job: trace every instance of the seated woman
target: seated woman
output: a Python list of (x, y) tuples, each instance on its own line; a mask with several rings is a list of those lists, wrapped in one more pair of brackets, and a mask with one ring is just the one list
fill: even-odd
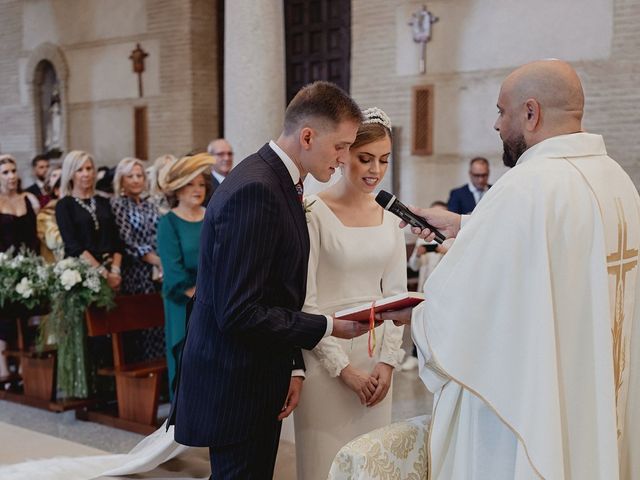
[[(19, 191), (19, 178), (17, 172), (17, 165), (15, 159), (9, 155), (0, 155), (0, 252), (4, 252), (12, 248), (17, 252), (22, 246), (34, 252), (39, 252), (39, 243), (36, 232), (36, 214), (39, 209), (39, 202), (33, 194)], [(3, 319), (0, 311), (0, 384), (9, 378), (10, 373), (7, 360), (3, 353), (7, 347), (7, 342), (14, 337), (15, 322), (10, 319)]]
[(96, 171), (93, 159), (89, 153), (75, 150), (67, 154), (63, 162), (62, 169), (60, 198), (55, 207), (57, 221), (64, 244), (65, 257), (81, 257), (98, 270), (112, 289), (119, 290), (121, 283), (121, 267), (123, 247), (109, 200), (95, 194)]
[[(391, 145), (390, 121), (382, 109), (373, 108), (363, 111), (364, 120), (351, 147), (348, 159), (342, 167), (342, 179), (319, 194), (306, 199), (310, 249), (307, 289), (304, 311), (331, 315), (339, 310), (406, 292), (406, 250), (403, 231), (398, 228), (399, 220), (377, 204), (372, 193), (380, 186), (388, 167)], [(357, 436), (391, 423), (391, 376), (404, 353), (401, 348), (403, 329), (388, 321), (375, 329), (376, 347), (368, 354), (367, 336), (346, 340), (330, 337), (323, 338), (312, 351), (303, 351), (306, 368), (306, 378), (299, 405), (295, 411), (296, 454), (298, 479), (326, 479), (334, 457), (341, 447)]]
[(169, 200), (172, 209), (160, 219), (158, 229), (158, 250), (162, 262), (164, 277), (162, 289), (165, 311), (165, 327), (166, 353), (169, 376), (170, 395), (173, 400), (174, 384), (179, 356), (186, 331), (186, 304), (195, 292), (196, 275), (199, 253), (200, 234), (205, 212), (203, 203), (210, 189), (209, 170), (215, 159), (207, 154), (198, 154), (194, 156), (186, 156), (162, 170), (159, 182)]

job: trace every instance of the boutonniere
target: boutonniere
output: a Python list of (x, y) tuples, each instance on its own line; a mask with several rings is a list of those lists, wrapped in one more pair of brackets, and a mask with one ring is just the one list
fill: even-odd
[(309, 220), (308, 215), (311, 211), (311, 208), (316, 201), (317, 200), (309, 201), (305, 198), (303, 200), (303, 210), (308, 224)]

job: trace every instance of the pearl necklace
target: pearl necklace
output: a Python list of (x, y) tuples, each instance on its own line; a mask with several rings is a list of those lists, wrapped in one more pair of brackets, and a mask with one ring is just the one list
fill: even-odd
[(77, 204), (80, 206), (90, 214), (93, 220), (95, 230), (98, 231), (100, 226), (96, 213), (96, 202), (94, 197), (91, 197), (89, 205), (88, 205), (77, 197), (73, 197)]

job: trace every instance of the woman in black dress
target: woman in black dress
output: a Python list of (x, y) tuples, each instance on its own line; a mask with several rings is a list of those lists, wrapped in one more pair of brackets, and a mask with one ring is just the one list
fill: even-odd
[[(39, 208), (39, 203), (36, 197), (30, 193), (20, 192), (18, 188), (19, 180), (15, 158), (9, 155), (0, 155), (0, 252), (4, 252), (12, 247), (16, 252), (23, 246), (36, 253), (39, 248), (39, 243), (36, 230), (36, 214)], [(0, 382), (5, 381), (10, 374), (6, 358), (3, 353), (7, 346), (7, 342), (13, 335), (15, 322), (10, 319), (4, 319), (0, 311)]]
[(64, 159), (62, 167), (60, 198), (56, 205), (56, 218), (63, 242), (66, 257), (81, 257), (98, 270), (112, 289), (119, 290), (121, 283), (121, 269), (123, 246), (111, 207), (108, 199), (95, 195), (96, 168), (92, 156), (84, 151), (71, 151)]

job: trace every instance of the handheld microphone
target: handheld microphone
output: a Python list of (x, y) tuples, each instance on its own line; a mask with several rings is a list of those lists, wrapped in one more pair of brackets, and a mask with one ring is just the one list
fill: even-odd
[(375, 201), (386, 210), (394, 214), (411, 226), (420, 228), (421, 230), (427, 228), (435, 234), (435, 240), (438, 244), (442, 244), (446, 237), (440, 232), (432, 226), (422, 217), (416, 215), (412, 212), (401, 202), (393, 195), (383, 190), (376, 195)]

